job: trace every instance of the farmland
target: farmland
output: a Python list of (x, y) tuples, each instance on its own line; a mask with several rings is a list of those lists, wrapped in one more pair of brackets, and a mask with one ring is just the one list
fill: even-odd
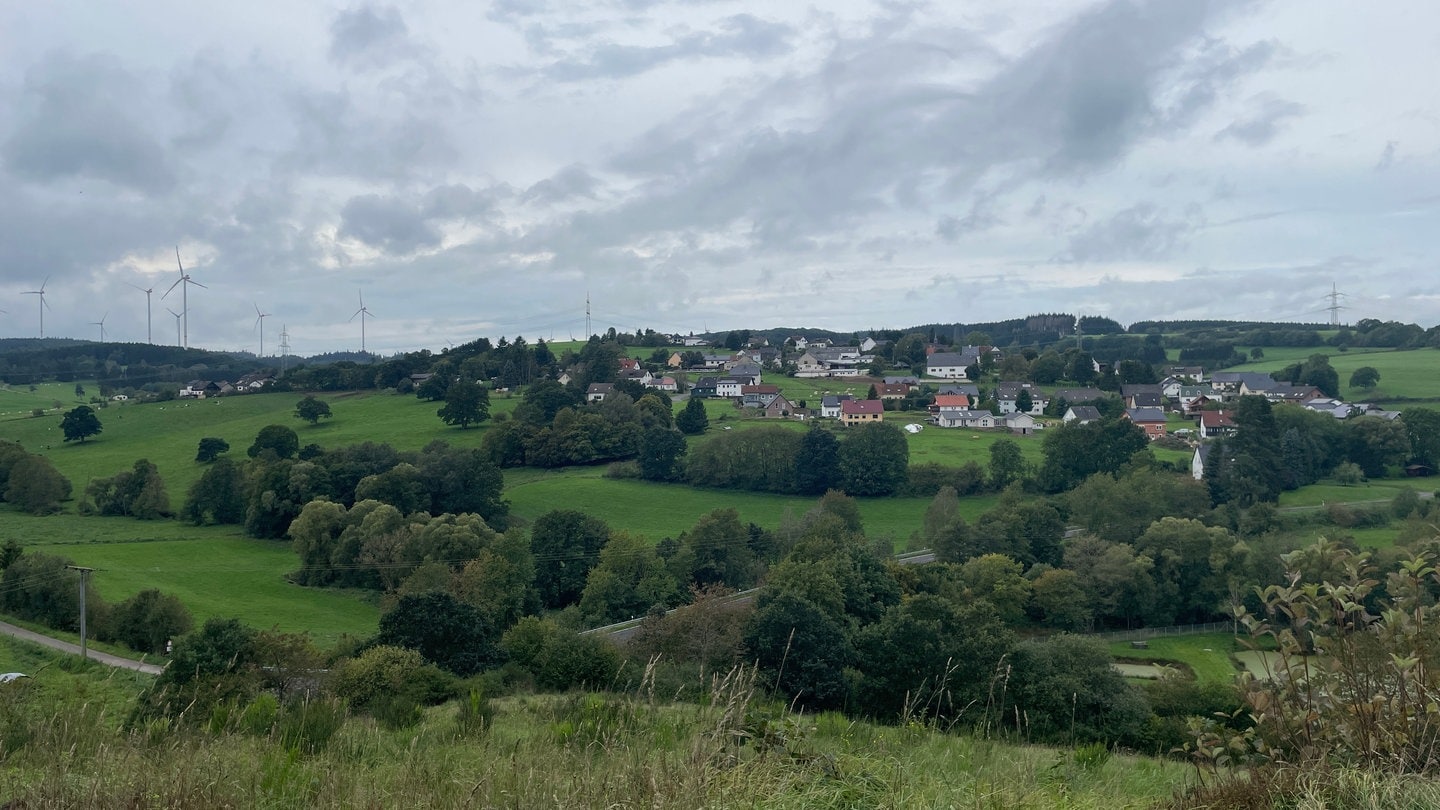
[[(1328, 346), (1308, 348), (1264, 348), (1265, 358), (1226, 370), (1276, 372), (1293, 363), (1302, 362), (1311, 355), (1319, 353), (1328, 356), (1330, 364), (1338, 373), (1341, 385), (1341, 396), (1347, 400), (1381, 403), (1410, 400), (1440, 401), (1440, 349), (1422, 349), (1400, 351), (1385, 349), (1350, 349), (1344, 352)], [(1351, 373), (1363, 366), (1374, 367), (1380, 374), (1380, 383), (1372, 390), (1350, 388), (1348, 384)]]

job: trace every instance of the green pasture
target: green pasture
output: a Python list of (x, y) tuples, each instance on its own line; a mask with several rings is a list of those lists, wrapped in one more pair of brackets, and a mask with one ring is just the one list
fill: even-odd
[[(27, 415), (0, 419), (0, 439), (19, 442), (32, 452), (45, 455), (74, 483), (77, 499), (91, 478), (110, 476), (133, 465), (137, 459), (146, 458), (156, 464), (165, 481), (173, 504), (178, 507), (191, 485), (205, 470), (193, 460), (200, 438), (219, 437), (231, 444), (231, 455), (241, 459), (259, 431), (269, 424), (283, 424), (295, 429), (302, 443), (334, 447), (370, 441), (385, 442), (403, 450), (417, 450), (438, 438), (460, 447), (478, 446), (489, 422), (466, 430), (445, 425), (435, 414), (439, 404), (389, 392), (319, 394), (331, 406), (334, 417), (312, 426), (293, 416), (294, 405), (305, 395), (301, 393), (248, 394), (202, 400), (138, 403), (111, 403), (97, 410), (104, 431), (83, 443), (64, 443), (59, 411), (38, 419)], [(491, 414), (511, 412), (520, 399), (497, 396), (491, 403)]]
[(1337, 484), (1322, 482), (1306, 486), (1294, 491), (1282, 492), (1278, 502), (1280, 508), (1322, 507), (1331, 503), (1342, 503), (1362, 505), (1380, 505), (1388, 502), (1404, 489), (1423, 491), (1426, 487), (1418, 486), (1415, 479), (1374, 479), (1355, 486), (1342, 486)]
[[(1286, 347), (1263, 349), (1265, 356), (1263, 360), (1242, 365), (1227, 370), (1275, 372), (1295, 362), (1302, 362), (1315, 353), (1325, 354), (1339, 375), (1342, 397), (1350, 401), (1383, 402), (1397, 398), (1414, 399), (1440, 399), (1440, 350), (1426, 348), (1402, 351), (1390, 349), (1351, 349), (1345, 352), (1326, 346), (1306, 349)], [(1380, 383), (1373, 389), (1353, 389), (1347, 385), (1353, 371), (1364, 366), (1374, 367), (1380, 374)]]
[(1235, 637), (1228, 633), (1209, 633), (1192, 635), (1155, 637), (1147, 639), (1148, 649), (1133, 649), (1130, 641), (1113, 641), (1109, 646), (1112, 655), (1119, 661), (1173, 661), (1186, 664), (1200, 682), (1231, 683), (1237, 673), (1231, 657), (1238, 648)]
[(37, 384), (34, 391), (29, 390), (31, 386), (0, 384), (0, 421), (22, 418), (30, 418), (33, 411), (38, 408), (50, 411), (57, 407), (68, 408), (88, 401), (88, 397), (98, 393), (98, 388), (94, 383), (88, 382), (82, 383), (86, 393), (86, 397), (76, 397), (74, 391), (74, 383), (47, 383)]
[(334, 641), (342, 634), (365, 636), (375, 633), (379, 608), (368, 594), (303, 587), (286, 582), (285, 576), (300, 564), (289, 543), (245, 538), (237, 527), (195, 527), (175, 521), (140, 521), (127, 518), (83, 517), (65, 514), (39, 518), (0, 510), (0, 532), (21, 542), (24, 547), (70, 558), (80, 565), (97, 568), (93, 582), (106, 601), (118, 602), (141, 590), (156, 588), (180, 597), (199, 623), (210, 617), (236, 617), (255, 627), (309, 632), (321, 642)]
[[(701, 516), (719, 508), (736, 508), (742, 520), (768, 528), (776, 528), (787, 513), (798, 518), (814, 506), (815, 498), (699, 488), (678, 484), (664, 484), (603, 477), (603, 467), (545, 471), (529, 469), (506, 471), (506, 497), (510, 500), (512, 514), (529, 522), (553, 509), (577, 509), (603, 519), (612, 529), (633, 532), (654, 541), (676, 536), (692, 527)], [(894, 539), (898, 550), (913, 531), (919, 530), (931, 498), (857, 499), (867, 535)], [(994, 496), (963, 498), (960, 511), (971, 522), (995, 504)]]

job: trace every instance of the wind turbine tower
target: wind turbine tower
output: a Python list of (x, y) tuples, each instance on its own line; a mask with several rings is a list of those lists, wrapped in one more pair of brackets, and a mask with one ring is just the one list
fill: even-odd
[(179, 269), (180, 277), (162, 296), (162, 300), (179, 285), (182, 289), (182, 308), (181, 313), (184, 325), (180, 344), (182, 348), (188, 348), (188, 286), (193, 285), (206, 288), (204, 284), (194, 281), (184, 269), (177, 246), (176, 248), (177, 265)]
[(264, 319), (272, 315), (269, 313), (262, 313), (256, 303), (255, 308), (257, 314), (256, 327), (259, 332), (259, 352), (258, 357), (264, 357), (264, 327), (263, 323)]
[(364, 304), (363, 299), (363, 293), (357, 291), (360, 306), (351, 317), (350, 321), (354, 321), (356, 317), (360, 317), (362, 338), (362, 346), (361, 353), (366, 354), (365, 322), (367, 318), (373, 317), (373, 315)]
[(182, 346), (181, 321), (183, 314), (167, 308), (168, 312), (175, 317), (176, 321), (177, 335), (177, 347)]
[(48, 283), (49, 277), (47, 277), (38, 290), (32, 291), (25, 291), (21, 294), (34, 294), (38, 296), (40, 304), (39, 323), (39, 334), (42, 339), (44, 336), (44, 327), (43, 320), (44, 312), (49, 306), (45, 299), (45, 288)]
[(129, 282), (125, 282), (130, 286), (147, 294), (147, 343), (153, 343), (153, 336), (151, 311), (151, 298), (154, 288), (143, 288), (138, 285)]
[(100, 341), (98, 342), (105, 343), (105, 327), (104, 325), (105, 321), (108, 317), (108, 310), (98, 322), (91, 322), (91, 325), (95, 325), (99, 327)]

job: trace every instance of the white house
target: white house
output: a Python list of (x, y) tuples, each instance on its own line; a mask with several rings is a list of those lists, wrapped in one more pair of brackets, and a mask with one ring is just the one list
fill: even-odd
[(954, 427), (987, 429), (995, 426), (995, 415), (988, 410), (975, 410), (960, 408), (942, 407), (938, 412), (935, 418), (936, 426), (948, 428)]

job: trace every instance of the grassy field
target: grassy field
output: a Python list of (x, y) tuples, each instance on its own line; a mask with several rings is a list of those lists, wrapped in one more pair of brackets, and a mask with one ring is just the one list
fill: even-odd
[(38, 518), (0, 510), (0, 532), (29, 548), (68, 557), (78, 564), (98, 569), (92, 582), (107, 601), (117, 602), (149, 587), (178, 595), (199, 622), (211, 617), (238, 617), (251, 626), (296, 632), (309, 631), (319, 642), (333, 642), (343, 634), (367, 637), (376, 630), (379, 612), (372, 594), (297, 587), (284, 579), (299, 563), (289, 543), (245, 538), (236, 527), (194, 527), (174, 521), (153, 521), (61, 515)]
[[(147, 458), (156, 464), (166, 482), (173, 503), (177, 506), (204, 468), (193, 460), (199, 439), (212, 436), (224, 439), (231, 445), (230, 455), (242, 458), (258, 432), (269, 424), (283, 424), (295, 429), (302, 443), (333, 447), (369, 441), (386, 442), (400, 449), (418, 449), (438, 438), (460, 447), (478, 446), (486, 426), (462, 430), (444, 425), (435, 414), (438, 405), (409, 396), (383, 392), (362, 392), (319, 396), (330, 403), (335, 417), (312, 427), (292, 415), (301, 393), (278, 393), (156, 403), (113, 403), (97, 412), (104, 428), (101, 434), (83, 443), (63, 443), (58, 412), (37, 419), (22, 414), (0, 419), (0, 439), (20, 442), (29, 450), (47, 456), (75, 485), (77, 497), (91, 478), (109, 476), (130, 467), (137, 459)], [(498, 397), (492, 401), (491, 414), (511, 412), (519, 399)]]
[[(815, 505), (813, 498), (736, 491), (699, 489), (685, 486), (603, 478), (603, 468), (570, 468), (561, 471), (513, 470), (506, 472), (506, 492), (515, 515), (530, 521), (556, 508), (578, 509), (604, 519), (612, 529), (637, 533), (653, 541), (676, 536), (693, 526), (700, 516), (718, 508), (736, 508), (742, 520), (775, 529), (787, 513), (798, 518)], [(930, 498), (858, 499), (867, 535), (892, 538), (900, 549), (911, 533), (919, 529)], [(963, 516), (971, 521), (995, 504), (994, 496), (967, 498), (960, 503)]]
[(1295, 490), (1281, 493), (1278, 504), (1281, 508), (1292, 507), (1319, 507), (1331, 503), (1376, 504), (1388, 502), (1404, 489), (1420, 491), (1434, 488), (1419, 485), (1416, 479), (1378, 479), (1354, 486), (1342, 486), (1324, 481)]
[(1155, 637), (1147, 640), (1148, 649), (1139, 650), (1132, 648), (1130, 641), (1117, 641), (1109, 645), (1111, 653), (1118, 660), (1174, 661), (1185, 664), (1200, 682), (1223, 683), (1232, 683), (1237, 671), (1230, 657), (1238, 648), (1234, 635), (1227, 633), (1208, 633), (1195, 635)]
[[(1314, 353), (1327, 354), (1330, 363), (1339, 375), (1342, 396), (1345, 400), (1382, 403), (1395, 398), (1440, 400), (1440, 349), (1424, 349), (1398, 351), (1387, 349), (1356, 349), (1340, 352), (1332, 347), (1316, 347), (1311, 349), (1291, 348), (1265, 348), (1265, 359), (1230, 368), (1226, 371), (1256, 371), (1275, 372), (1293, 363), (1302, 362)], [(1380, 374), (1380, 383), (1373, 390), (1353, 389), (1348, 384), (1351, 373), (1363, 366), (1374, 367)]]
[[(691, 808), (944, 807), (1114, 810), (1155, 807), (1191, 784), (1191, 768), (1181, 761), (1115, 754), (1082, 758), (1070, 749), (1016, 744), (921, 726), (880, 726), (831, 713), (797, 714), (736, 689), (704, 703), (674, 704), (636, 694), (517, 695), (492, 700), (493, 718), (482, 731), (458, 726), (456, 702), (427, 709), (415, 726), (391, 731), (366, 716), (341, 717), (328, 740), (311, 754), (285, 748), (277, 734), (218, 731), (182, 724), (129, 734), (117, 727), (142, 684), (121, 683), (90, 669), (74, 674), (24, 653), (36, 676), (4, 694), (5, 768), (0, 774), (0, 795), (23, 807), (442, 807)], [(770, 718), (777, 733), (758, 742), (740, 730), (752, 718)]]

